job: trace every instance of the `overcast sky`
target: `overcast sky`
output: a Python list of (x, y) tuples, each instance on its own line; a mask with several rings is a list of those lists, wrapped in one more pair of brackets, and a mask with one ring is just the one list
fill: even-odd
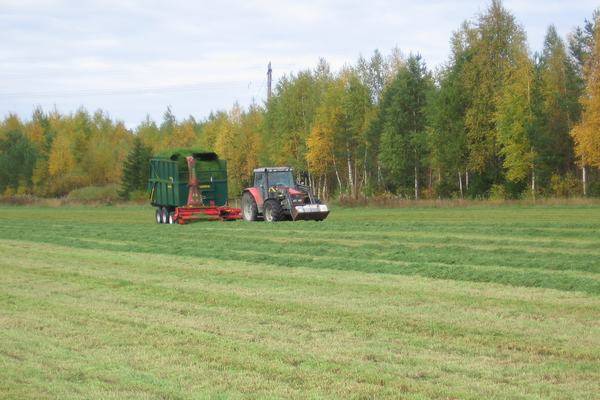
[[(359, 54), (370, 55), (375, 48), (386, 54), (397, 45), (403, 53), (420, 52), (431, 69), (442, 64), (448, 56), (450, 34), (466, 19), (470, 19), (486, 9), (490, 2), (482, 0), (425, 1), (383, 0), (357, 1), (273, 1), (251, 0), (229, 1), (156, 1), (126, 0), (108, 1), (0, 0), (0, 117), (12, 111), (27, 119), (36, 105), (69, 113), (82, 106), (92, 111), (101, 108), (133, 128), (148, 115), (158, 121), (169, 104), (177, 118), (188, 117), (205, 118), (212, 110), (229, 109), (236, 100), (243, 106), (255, 101), (260, 104), (266, 97), (266, 65), (271, 60), (275, 82), (283, 74), (314, 67), (320, 57), (325, 57), (335, 70), (345, 63), (354, 63)], [(554, 23), (563, 37), (592, 14), (599, 2), (588, 0), (566, 1), (514, 1), (504, 2), (527, 31), (531, 50), (540, 50), (547, 25)]]

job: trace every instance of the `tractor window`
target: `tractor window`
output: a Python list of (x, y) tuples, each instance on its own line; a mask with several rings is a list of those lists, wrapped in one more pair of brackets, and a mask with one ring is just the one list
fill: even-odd
[(262, 188), (264, 184), (264, 173), (256, 173), (255, 176), (254, 187), (260, 187)]
[(276, 186), (293, 187), (295, 186), (292, 171), (275, 171), (269, 172), (268, 181), (270, 187)]

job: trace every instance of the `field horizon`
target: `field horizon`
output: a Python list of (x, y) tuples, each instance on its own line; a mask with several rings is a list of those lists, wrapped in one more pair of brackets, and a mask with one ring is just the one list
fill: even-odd
[(600, 389), (600, 207), (594, 205), (510, 205), (461, 207), (359, 208), (334, 207), (327, 221), (290, 223), (202, 222), (183, 226), (155, 224), (152, 207), (127, 205), (90, 207), (78, 206), (53, 207), (0, 205), (0, 398), (298, 398), (583, 399), (595, 397)]
[[(362, 208), (386, 209), (407, 208), (454, 208), (501, 207), (545, 207), (568, 206), (600, 206), (600, 198), (575, 196), (567, 197), (546, 197), (514, 199), (496, 199), (484, 198), (478, 199), (460, 198), (411, 199), (392, 196), (359, 196), (355, 199), (347, 197), (325, 200), (327, 204), (339, 209)], [(147, 206), (148, 199), (146, 197), (134, 200), (121, 200), (115, 192), (106, 198), (102, 197), (102, 193), (93, 193), (89, 198), (73, 198), (69, 196), (57, 197), (41, 197), (30, 195), (22, 195), (0, 196), (0, 207), (9, 207), (13, 206), (26, 207), (54, 208), (71, 207), (142, 207)], [(241, 203), (241, 197), (230, 197), (227, 205), (240, 208)], [(87, 187), (83, 189), (91, 188), (101, 192), (105, 187)]]

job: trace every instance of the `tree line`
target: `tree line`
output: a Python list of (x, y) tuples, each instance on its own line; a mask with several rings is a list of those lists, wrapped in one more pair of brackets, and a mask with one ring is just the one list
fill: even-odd
[(236, 104), (231, 110), (215, 112), (202, 121), (190, 117), (179, 122), (168, 107), (160, 124), (148, 118), (131, 130), (101, 111), (91, 114), (83, 109), (68, 115), (36, 109), (29, 121), (22, 121), (15, 115), (8, 115), (0, 125), (0, 191), (5, 194), (33, 194), (39, 196), (60, 196), (80, 187), (120, 183), (122, 197), (137, 195), (144, 189), (150, 155), (169, 148), (194, 147), (215, 151), (228, 162), (231, 194), (235, 194), (250, 183), (252, 169), (260, 165), (290, 165), (322, 198), (340, 195), (356, 197), (387, 194), (407, 198), (470, 197), (518, 198), (522, 197), (600, 195), (600, 31), (597, 11), (563, 40), (553, 25), (548, 28), (542, 52), (530, 54), (525, 31), (499, 0), (493, 0), (487, 10), (473, 20), (466, 21), (451, 35), (451, 54), (445, 65), (432, 72), (418, 54), (403, 55), (397, 48), (385, 56), (378, 51), (334, 72), (323, 58), (315, 68), (288, 75), (279, 80), (269, 101), (243, 108)]

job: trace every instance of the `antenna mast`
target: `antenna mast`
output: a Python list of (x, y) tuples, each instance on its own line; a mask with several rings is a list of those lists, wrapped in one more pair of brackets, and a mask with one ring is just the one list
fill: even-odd
[(271, 63), (270, 61), (268, 65), (267, 76), (267, 88), (268, 92), (267, 93), (267, 99), (270, 100), (272, 92), (272, 72)]

